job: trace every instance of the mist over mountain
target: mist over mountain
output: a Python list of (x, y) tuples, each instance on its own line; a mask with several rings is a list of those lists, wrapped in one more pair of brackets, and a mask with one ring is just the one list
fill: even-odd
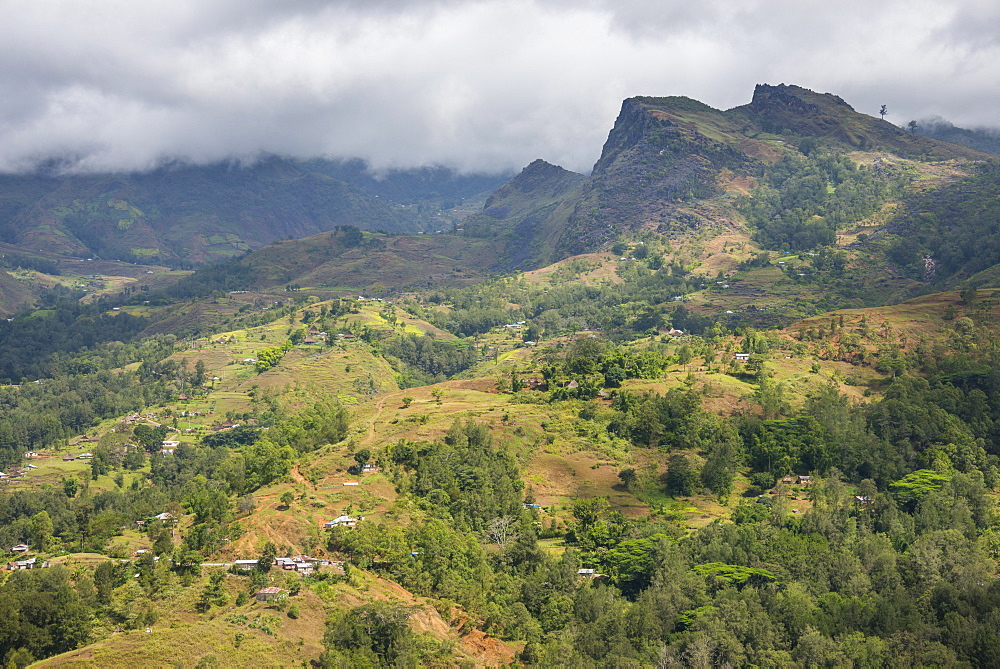
[(413, 233), (452, 227), (456, 221), (442, 215), (442, 211), (461, 204), (465, 199), (484, 196), (505, 181), (505, 176), (465, 175), (440, 167), (390, 171), (374, 176), (363, 161), (292, 161), (276, 157), (266, 157), (252, 164), (229, 162), (206, 165), (173, 165), (146, 172), (75, 175), (44, 174), (0, 175), (0, 241), (23, 247), (68, 256), (114, 258), (140, 262), (205, 262), (241, 253), (280, 239), (304, 237), (343, 226), (397, 233)]
[(1000, 128), (961, 128), (940, 117), (934, 117), (918, 121), (914, 132), (920, 135), (967, 146), (977, 150), (1000, 155)]

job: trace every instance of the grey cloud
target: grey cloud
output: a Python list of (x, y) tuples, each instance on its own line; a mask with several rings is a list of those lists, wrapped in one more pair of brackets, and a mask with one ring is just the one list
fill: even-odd
[(793, 83), (840, 95), (860, 110), (876, 115), (879, 104), (888, 104), (893, 122), (938, 114), (958, 124), (999, 126), (997, 8), (981, 0), (941, 0), (822, 3), (811, 0), (716, 0), (650, 3), (642, 0), (437, 0), (301, 0), (278, 3), (262, 0), (26, 3), (0, 0), (0, 33), (0, 170), (18, 170), (52, 157), (70, 160), (78, 170), (146, 169), (164, 160), (209, 161), (267, 153), (364, 157), (380, 168), (439, 163), (467, 170), (516, 169), (539, 157), (585, 172), (594, 163), (623, 98), (632, 95), (688, 95), (723, 109), (747, 102), (755, 83)]

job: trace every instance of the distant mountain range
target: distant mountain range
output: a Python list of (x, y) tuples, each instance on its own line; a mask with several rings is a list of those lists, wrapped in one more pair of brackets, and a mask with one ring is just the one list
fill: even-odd
[(463, 176), (444, 168), (395, 171), (373, 177), (361, 161), (293, 161), (272, 157), (251, 166), (232, 164), (168, 166), (148, 173), (57, 176), (40, 174), (0, 176), (0, 240), (27, 251), (77, 257), (97, 257), (147, 263), (205, 262), (232, 256), (280, 239), (304, 237), (343, 226), (394, 233), (413, 233), (427, 229), (450, 228), (454, 222), (440, 216), (441, 210), (461, 203), (466, 198), (486, 195), (508, 177)]
[(933, 118), (919, 121), (915, 127), (915, 132), (923, 136), (963, 145), (977, 150), (1000, 155), (1000, 129), (991, 128), (966, 129), (957, 127), (951, 123), (941, 118)]

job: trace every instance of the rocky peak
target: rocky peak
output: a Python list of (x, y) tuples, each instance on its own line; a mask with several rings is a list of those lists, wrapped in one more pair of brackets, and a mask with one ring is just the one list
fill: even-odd
[(800, 114), (809, 114), (822, 113), (829, 107), (839, 107), (853, 112), (855, 110), (841, 98), (832, 94), (820, 94), (799, 86), (780, 84), (776, 86), (765, 84), (757, 84), (755, 88), (752, 100), (749, 106), (752, 111), (765, 114), (769, 111), (778, 110)]

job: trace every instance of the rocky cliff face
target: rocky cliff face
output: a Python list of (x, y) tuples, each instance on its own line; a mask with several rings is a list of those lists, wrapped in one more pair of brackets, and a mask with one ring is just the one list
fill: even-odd
[[(694, 202), (717, 194), (717, 175), (723, 167), (743, 169), (753, 161), (734, 146), (742, 137), (738, 128), (720, 112), (689, 98), (638, 98), (626, 99), (590, 177), (575, 176), (571, 179), (559, 174), (559, 169), (538, 160), (488, 200), (484, 213), (509, 230), (512, 238), (508, 254), (513, 267), (522, 267), (593, 250), (615, 239), (620, 233), (645, 227), (664, 231), (679, 226), (687, 228), (698, 226), (698, 217), (687, 211)], [(733, 136), (732, 144), (725, 139)]]

